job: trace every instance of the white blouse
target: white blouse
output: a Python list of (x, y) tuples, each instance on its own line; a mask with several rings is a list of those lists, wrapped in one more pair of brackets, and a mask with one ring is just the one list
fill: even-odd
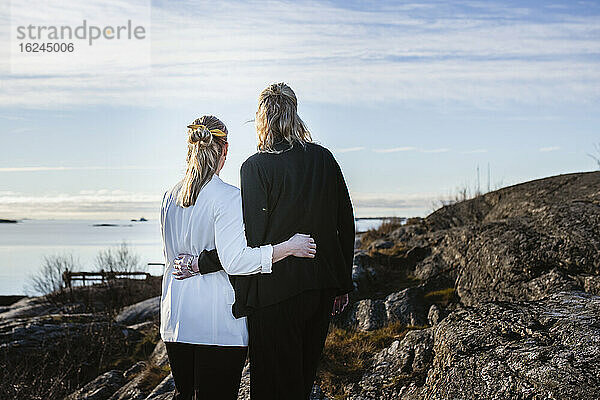
[[(227, 275), (242, 275), (271, 272), (273, 247), (269, 245), (253, 248), (247, 247), (242, 214), (242, 203), (239, 189), (223, 181), (215, 174), (199, 193), (195, 205), (185, 208), (176, 205), (177, 194), (181, 186), (181, 182), (164, 194), (161, 210), (161, 227), (165, 260), (160, 309), (160, 332), (162, 340), (200, 344), (231, 346), (248, 346), (246, 318), (235, 319), (232, 313), (232, 306), (235, 300), (235, 293)], [(203, 250), (216, 248), (223, 270), (216, 272), (178, 280), (172, 275), (174, 259), (181, 253), (199, 255)]]

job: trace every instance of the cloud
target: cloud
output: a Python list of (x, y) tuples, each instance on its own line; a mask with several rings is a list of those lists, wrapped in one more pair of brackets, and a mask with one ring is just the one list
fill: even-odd
[(430, 201), (439, 198), (439, 194), (429, 193), (415, 193), (411, 194), (397, 193), (370, 193), (359, 192), (351, 194), (352, 200), (356, 207), (376, 207), (399, 208), (411, 208), (428, 206)]
[(0, 115), (0, 119), (11, 120), (15, 120), (21, 121), (26, 119), (24, 118), (19, 116), (11, 115)]
[(431, 193), (375, 193), (353, 192), (351, 195), (352, 201), (358, 216), (401, 216), (405, 217), (418, 216), (426, 216), (443, 197), (441, 194)]
[(335, 152), (339, 153), (343, 153), (352, 152), (361, 151), (365, 149), (365, 147), (352, 147), (348, 148), (344, 148), (334, 149)]
[(391, 153), (398, 152), (413, 151), (418, 150), (414, 147), (394, 147), (396, 148), (381, 149), (377, 149), (373, 150), (374, 152), (379, 153)]
[(151, 166), (89, 166), (75, 167), (53, 166), (33, 166), (31, 167), (0, 167), (0, 173), (5, 172), (31, 172), (54, 171), (66, 171), (89, 170), (158, 170), (167, 168), (169, 167)]
[[(4, 218), (24, 218), (45, 219), (49, 218), (64, 219), (129, 219), (133, 217), (145, 216), (151, 218), (158, 218), (162, 193), (131, 192), (122, 190), (100, 189), (98, 190), (82, 190), (76, 193), (49, 193), (37, 195), (8, 191), (0, 191), (0, 215)], [(424, 215), (431, 210), (431, 205), (442, 197), (438, 194), (432, 193), (375, 193), (353, 192), (351, 197), (358, 216), (390, 215), (407, 216)]]
[(444, 148), (440, 148), (438, 149), (424, 150), (420, 150), (424, 153), (443, 153), (451, 151), (449, 150), (451, 149)]
[[(516, 8), (496, 2), (442, 4), (432, 1), (403, 4), (372, 3), (368, 8), (346, 7), (341, 3), (302, 1), (291, 3), (277, 0), (264, 3), (228, 2), (152, 2), (152, 67), (146, 70), (124, 66), (92, 74), (79, 73), (74, 62), (50, 75), (42, 69), (35, 73), (0, 74), (0, 105), (49, 108), (87, 104), (138, 104), (148, 106), (163, 105), (169, 98), (179, 102), (221, 99), (224, 92), (230, 100), (254, 98), (267, 83), (277, 80), (289, 80), (303, 100), (338, 104), (380, 102), (422, 101), (445, 104), (458, 102), (477, 107), (518, 103), (522, 104), (597, 103), (600, 86), (600, 43), (597, 39), (598, 19), (594, 13), (573, 15), (547, 9)], [(84, 8), (98, 11), (101, 21), (105, 1), (89, 0)], [(27, 9), (43, 9), (44, 0), (32, 0)], [(216, 29), (220, 21), (227, 21), (227, 30)], [(8, 46), (0, 46), (0, 59), (8, 50)], [(47, 18), (56, 21), (64, 9)], [(110, 0), (123, 8), (126, 2)]]
[(560, 150), (560, 147), (558, 146), (552, 146), (548, 147), (543, 147), (538, 150), (541, 152), (550, 152)]
[(394, 147), (396, 148), (382, 149), (377, 149), (373, 150), (374, 152), (379, 153), (390, 153), (410, 151), (416, 151), (424, 153), (441, 153), (448, 152), (451, 150), (447, 148), (429, 149), (421, 149), (414, 147)]
[(130, 218), (134, 216), (145, 215), (155, 216), (159, 211), (162, 197), (162, 193), (158, 194), (139, 193), (116, 190), (101, 189), (103, 190), (83, 191), (79, 193), (59, 193), (38, 195), (10, 192), (0, 192), (0, 215), (6, 218), (64, 218), (68, 219), (77, 218)]
[(489, 151), (486, 149), (477, 149), (473, 150), (467, 151), (462, 152), (462, 154), (473, 154), (486, 153)]

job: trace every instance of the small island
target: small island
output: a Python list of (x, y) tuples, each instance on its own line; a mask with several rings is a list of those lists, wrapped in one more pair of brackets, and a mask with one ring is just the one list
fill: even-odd
[(0, 223), (16, 223), (20, 222), (18, 220), (6, 219), (0, 219)]

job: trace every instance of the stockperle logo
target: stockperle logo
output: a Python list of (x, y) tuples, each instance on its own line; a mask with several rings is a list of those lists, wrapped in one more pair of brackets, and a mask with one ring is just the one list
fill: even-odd
[(127, 23), (123, 25), (107, 25), (101, 26), (90, 24), (84, 19), (81, 25), (74, 26), (66, 25), (57, 26), (53, 25), (21, 25), (16, 27), (17, 34), (16, 39), (23, 41), (55, 41), (78, 40), (86, 40), (90, 47), (95, 41), (102, 40), (112, 41), (117, 40), (142, 40), (146, 39), (146, 30), (144, 26), (140, 25), (134, 25), (131, 20), (127, 20)]

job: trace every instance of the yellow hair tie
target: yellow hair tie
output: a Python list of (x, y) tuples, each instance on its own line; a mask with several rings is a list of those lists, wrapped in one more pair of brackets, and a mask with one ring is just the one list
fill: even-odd
[[(221, 130), (219, 129), (212, 129), (208, 131), (214, 136), (220, 137), (224, 137), (228, 135), (227, 134)], [(187, 126), (187, 127), (193, 130), (203, 129), (207, 129), (205, 125), (197, 124), (191, 124)]]

